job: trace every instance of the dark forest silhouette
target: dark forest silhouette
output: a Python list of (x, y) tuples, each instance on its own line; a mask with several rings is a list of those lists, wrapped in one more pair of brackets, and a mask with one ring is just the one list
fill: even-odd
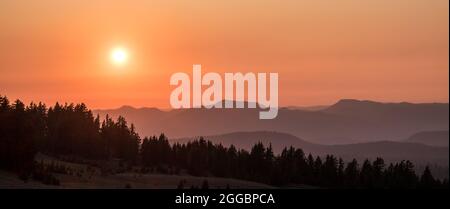
[(56, 104), (48, 109), (43, 103), (32, 103), (27, 106), (18, 100), (12, 103), (5, 97), (0, 97), (0, 169), (14, 171), (24, 180), (33, 175), (41, 180), (59, 183), (54, 177), (42, 173), (41, 165), (34, 160), (36, 153), (40, 152), (55, 156), (75, 156), (86, 159), (103, 160), (120, 159), (129, 164), (142, 166), (142, 173), (148, 168), (168, 166), (172, 168), (187, 170), (191, 175), (200, 176), (212, 176), (241, 179), (259, 182), (277, 186), (285, 186), (301, 184), (330, 188), (448, 188), (448, 180), (440, 181), (434, 178), (427, 167), (421, 176), (417, 176), (413, 170), (414, 166), (411, 162), (407, 161), (386, 165), (382, 158), (378, 158), (372, 162), (366, 159), (361, 165), (356, 160), (346, 163), (342, 160), (330, 155), (323, 157), (307, 155), (301, 149), (290, 147), (284, 149), (280, 155), (274, 155), (271, 145), (267, 147), (260, 143), (255, 144), (250, 151), (244, 150), (237, 150), (233, 145), (227, 147), (207, 141), (202, 138), (183, 144), (178, 143), (171, 145), (165, 135), (141, 138), (136, 132), (133, 125), (128, 126), (125, 118), (119, 117), (116, 122), (107, 116), (102, 122), (83, 104)]

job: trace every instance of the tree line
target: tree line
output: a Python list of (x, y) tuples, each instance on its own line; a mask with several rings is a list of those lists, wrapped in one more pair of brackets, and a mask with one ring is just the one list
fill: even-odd
[(154, 166), (169, 165), (184, 168), (192, 175), (201, 176), (212, 176), (241, 179), (259, 182), (277, 186), (288, 186), (309, 185), (330, 188), (448, 188), (448, 180), (441, 181), (434, 178), (427, 166), (421, 176), (416, 175), (413, 163), (408, 161), (386, 164), (382, 158), (378, 158), (372, 162), (366, 159), (361, 166), (355, 159), (348, 163), (332, 155), (328, 155), (322, 158), (318, 156), (314, 157), (310, 154), (306, 155), (302, 149), (292, 147), (284, 148), (280, 155), (275, 155), (270, 145), (266, 147), (261, 143), (255, 144), (250, 151), (236, 149), (233, 145), (225, 147), (220, 144), (215, 144), (202, 138), (184, 144), (176, 143), (171, 146), (166, 136), (163, 134), (158, 137), (143, 138), (141, 150), (142, 162), (147, 166)]
[(355, 160), (346, 163), (341, 159), (329, 154), (325, 157), (306, 155), (301, 148), (287, 147), (278, 155), (274, 154), (271, 145), (267, 146), (261, 143), (255, 144), (250, 151), (239, 149), (234, 146), (225, 147), (220, 144), (215, 144), (202, 138), (184, 144), (176, 143), (171, 145), (165, 135), (146, 137), (141, 140), (133, 125), (128, 125), (124, 117), (113, 120), (108, 116), (101, 121), (99, 115), (95, 116), (84, 104), (62, 104), (57, 103), (52, 107), (48, 108), (42, 103), (32, 103), (27, 106), (19, 100), (12, 103), (5, 97), (0, 96), (0, 168), (17, 172), (21, 175), (26, 175), (35, 169), (34, 157), (38, 151), (55, 156), (76, 156), (88, 159), (103, 160), (120, 159), (130, 164), (144, 167), (155, 167), (168, 166), (186, 170), (192, 175), (201, 176), (212, 176), (241, 179), (259, 182), (277, 186), (284, 186), (309, 185), (330, 188), (448, 188), (448, 180), (441, 181), (434, 178), (427, 166), (422, 175), (416, 175), (413, 164), (408, 161), (386, 164), (382, 158), (377, 158), (373, 162), (366, 160), (360, 164)]
[(12, 103), (4, 96), (0, 96), (0, 168), (15, 171), (21, 173), (30, 171), (33, 167), (34, 157), (37, 152), (47, 153), (53, 155), (76, 156), (88, 159), (93, 159), (104, 160), (114, 158), (118, 158), (130, 162), (136, 162), (139, 152), (140, 138), (136, 132), (133, 125), (128, 126), (125, 118), (119, 117), (116, 122), (109, 117), (107, 117), (101, 122), (99, 116), (94, 117), (92, 111), (88, 110), (84, 104), (66, 104), (62, 105), (57, 103), (52, 107), (48, 108), (42, 103), (32, 103), (26, 107), (19, 99)]

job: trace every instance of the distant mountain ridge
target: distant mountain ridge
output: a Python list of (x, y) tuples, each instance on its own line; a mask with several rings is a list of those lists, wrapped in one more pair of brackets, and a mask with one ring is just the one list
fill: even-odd
[(447, 130), (445, 131), (426, 131), (417, 133), (413, 135), (405, 140), (407, 142), (411, 142), (424, 144), (432, 146), (449, 147), (449, 131)]
[(417, 103), (419, 104), (403, 102), (399, 103), (385, 103), (377, 102), (366, 100), (342, 99), (335, 104), (323, 110), (325, 112), (337, 114), (347, 115), (354, 116), (369, 116), (376, 117), (382, 115), (389, 114), (393, 116), (402, 116), (402, 114), (414, 113), (423, 116), (429, 114), (429, 116), (435, 116), (435, 114), (445, 110), (449, 108), (448, 103)]
[[(448, 166), (449, 158), (449, 152), (448, 148), (430, 146), (416, 143), (398, 142), (383, 141), (340, 145), (322, 145), (309, 142), (292, 135), (278, 132), (262, 131), (257, 131), (253, 132), (237, 132), (211, 136), (204, 136), (203, 139), (227, 146), (233, 145), (240, 149), (250, 150), (254, 144), (261, 142), (266, 146), (271, 145), (275, 153), (281, 153), (283, 148), (291, 146), (303, 149), (306, 154), (310, 153), (314, 155), (323, 155), (332, 154), (341, 157), (346, 160), (351, 160), (355, 158), (361, 161), (367, 158), (374, 159), (377, 157), (381, 157), (390, 162), (395, 162), (403, 160), (410, 160), (419, 164), (435, 163), (444, 166)], [(168, 139), (173, 143), (184, 143), (200, 138), (198, 137), (188, 137), (177, 139)]]
[(206, 140), (211, 141), (215, 143), (219, 143), (225, 146), (235, 145), (237, 147), (241, 149), (250, 150), (254, 144), (260, 142), (267, 146), (271, 144), (275, 152), (280, 153), (283, 148), (291, 146), (298, 147), (307, 148), (320, 146), (322, 145), (317, 145), (304, 140), (290, 134), (283, 133), (279, 132), (269, 131), (256, 131), (252, 132), (235, 132), (218, 135), (210, 136), (202, 136), (188, 137), (173, 139), (168, 139), (172, 142), (184, 143), (198, 139), (202, 137)]
[(134, 108), (125, 106), (118, 109), (93, 111), (104, 117), (107, 113), (113, 117), (124, 116), (129, 123), (134, 123), (139, 134), (143, 136), (158, 135), (163, 132), (171, 138), (180, 138), (188, 136), (211, 135), (244, 131), (273, 131), (287, 133), (317, 144), (343, 144), (404, 139), (418, 132), (433, 130), (448, 130), (449, 124), (449, 103), (426, 103), (422, 104), (404, 103), (383, 103), (377, 102), (346, 99), (339, 101), (335, 104), (315, 111), (280, 107), (277, 118), (270, 120), (258, 120), (259, 109), (207, 109), (203, 108), (187, 109), (181, 109), (162, 111), (156, 108)]

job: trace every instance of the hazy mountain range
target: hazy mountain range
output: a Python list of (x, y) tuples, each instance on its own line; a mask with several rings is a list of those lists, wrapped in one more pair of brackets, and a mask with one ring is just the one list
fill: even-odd
[(419, 143), (428, 145), (433, 146), (447, 147), (448, 149), (449, 143), (449, 131), (423, 131), (425, 132), (420, 132), (413, 135), (406, 140), (406, 142), (408, 142)]
[[(411, 160), (417, 164), (434, 163), (443, 166), (448, 166), (449, 152), (448, 147), (438, 147), (415, 143), (385, 141), (361, 143), (341, 145), (323, 145), (311, 143), (295, 136), (285, 133), (262, 131), (256, 132), (237, 132), (220, 135), (210, 136), (204, 136), (205, 139), (216, 143), (220, 143), (225, 146), (235, 145), (237, 148), (249, 150), (256, 143), (261, 142), (267, 146), (272, 145), (274, 152), (279, 154), (284, 147), (292, 146), (298, 148), (302, 148), (306, 154), (310, 153), (314, 155), (322, 155), (332, 154), (341, 157), (345, 160), (351, 160), (355, 157), (359, 162), (367, 158), (374, 159), (377, 157), (381, 157), (390, 162), (397, 162), (401, 160)], [(183, 143), (197, 139), (200, 137), (185, 137), (187, 138), (172, 139), (171, 142), (178, 142)]]
[(419, 132), (441, 130), (448, 130), (449, 124), (449, 103), (429, 103), (423, 104), (401, 103), (385, 103), (344, 99), (329, 107), (311, 108), (280, 108), (276, 119), (268, 120), (258, 120), (259, 109), (183, 109), (163, 111), (156, 108), (134, 108), (127, 105), (117, 109), (93, 111), (103, 117), (107, 114), (115, 118), (122, 114), (130, 123), (134, 123), (138, 132), (142, 136), (158, 135), (164, 133), (171, 138), (180, 138), (184, 137), (217, 135), (234, 132), (267, 131), (275, 131), (290, 134), (316, 144), (343, 144), (382, 141), (402, 141)]
[(259, 109), (196, 109), (162, 110), (155, 108), (134, 108), (127, 105), (117, 109), (93, 111), (103, 117), (107, 114), (114, 118), (123, 115), (129, 123), (134, 123), (138, 132), (142, 136), (158, 135), (165, 132), (171, 142), (186, 142), (203, 136), (208, 140), (228, 146), (232, 144), (239, 148), (250, 150), (251, 146), (260, 141), (266, 145), (271, 144), (277, 154), (285, 147), (291, 146), (303, 149), (306, 154), (321, 155), (331, 154), (341, 157), (347, 161), (355, 158), (359, 161), (369, 158), (383, 157), (387, 162), (397, 162), (401, 160), (410, 160), (420, 166), (430, 163), (444, 168), (437, 167), (433, 170), (441, 176), (448, 176), (449, 151), (448, 147), (449, 107), (447, 103), (431, 103), (423, 104), (401, 103), (385, 103), (344, 99), (331, 106), (305, 107), (292, 107), (280, 108), (276, 119), (268, 120), (258, 120)]

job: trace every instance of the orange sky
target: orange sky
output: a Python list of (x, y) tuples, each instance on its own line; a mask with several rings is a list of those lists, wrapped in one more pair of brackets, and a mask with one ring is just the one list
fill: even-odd
[[(449, 98), (449, 38), (449, 0), (377, 0), (281, 1), (222, 1), (181, 1), (41, 0), (37, 1), (15, 0), (0, 0), (0, 94), (26, 101), (43, 101), (52, 105), (55, 101), (84, 102), (91, 108), (113, 108), (123, 105), (169, 107), (169, 95), (173, 88), (168, 84), (171, 73), (183, 71), (192, 74), (192, 64), (202, 64), (204, 72), (279, 72), (279, 98), (281, 106), (298, 105), (332, 104), (341, 98), (367, 99), (380, 101), (437, 102), (448, 102)], [(117, 46), (123, 46), (130, 52), (128, 63), (120, 68), (111, 64), (109, 59), (110, 51)]]

